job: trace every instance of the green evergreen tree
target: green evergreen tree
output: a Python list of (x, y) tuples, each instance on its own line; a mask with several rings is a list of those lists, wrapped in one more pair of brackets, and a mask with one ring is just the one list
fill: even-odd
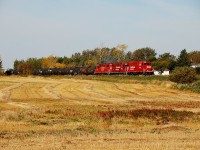
[(184, 50), (182, 50), (179, 57), (178, 58), (177, 62), (177, 66), (181, 67), (188, 66), (188, 68), (191, 64), (191, 60), (190, 62), (189, 56), (185, 48)]

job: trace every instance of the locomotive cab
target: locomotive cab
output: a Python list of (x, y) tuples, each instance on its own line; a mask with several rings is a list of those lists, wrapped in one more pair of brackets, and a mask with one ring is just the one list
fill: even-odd
[(145, 75), (149, 75), (147, 74), (151, 75), (153, 73), (153, 69), (151, 65), (151, 62), (144, 62), (142, 63), (143, 73)]

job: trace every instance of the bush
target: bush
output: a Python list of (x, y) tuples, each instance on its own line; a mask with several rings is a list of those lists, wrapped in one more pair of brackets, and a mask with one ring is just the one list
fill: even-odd
[(184, 84), (192, 83), (197, 80), (197, 74), (195, 70), (196, 69), (194, 69), (190, 67), (177, 67), (179, 68), (175, 68), (175, 69), (171, 75), (169, 76), (169, 80), (173, 82)]
[(197, 74), (200, 74), (200, 67), (196, 67), (195, 69)]
[(200, 81), (196, 81), (198, 82), (195, 82), (191, 84), (179, 84), (175, 86), (177, 88), (181, 90), (188, 90), (198, 93), (200, 93)]
[(200, 81), (196, 81), (198, 82), (193, 83), (191, 86), (192, 91), (200, 93)]

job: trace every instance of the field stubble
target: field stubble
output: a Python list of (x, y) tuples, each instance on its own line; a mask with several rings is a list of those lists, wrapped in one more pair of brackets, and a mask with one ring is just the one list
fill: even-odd
[(196, 93), (175, 90), (170, 88), (168, 81), (155, 81), (157, 84), (135, 82), (125, 83), (79, 79), (31, 77), (14, 77), (0, 77), (0, 148), (3, 149), (89, 149), (198, 149), (200, 145), (200, 95)]

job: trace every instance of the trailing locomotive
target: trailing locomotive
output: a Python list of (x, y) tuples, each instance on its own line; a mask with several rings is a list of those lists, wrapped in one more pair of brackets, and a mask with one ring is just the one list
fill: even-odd
[[(151, 62), (141, 61), (132, 61), (130, 62), (122, 62), (108, 63), (100, 64), (96, 66), (82, 67), (76, 67), (58, 68), (54, 68), (38, 69), (34, 69), (32, 73), (34, 74), (32, 75), (80, 75), (96, 75), (105, 74), (109, 75), (116, 74), (135, 75), (153, 75), (154, 73), (154, 71)], [(14, 70), (10, 70), (6, 72), (7, 75), (14, 74), (20, 74), (20, 73)]]

